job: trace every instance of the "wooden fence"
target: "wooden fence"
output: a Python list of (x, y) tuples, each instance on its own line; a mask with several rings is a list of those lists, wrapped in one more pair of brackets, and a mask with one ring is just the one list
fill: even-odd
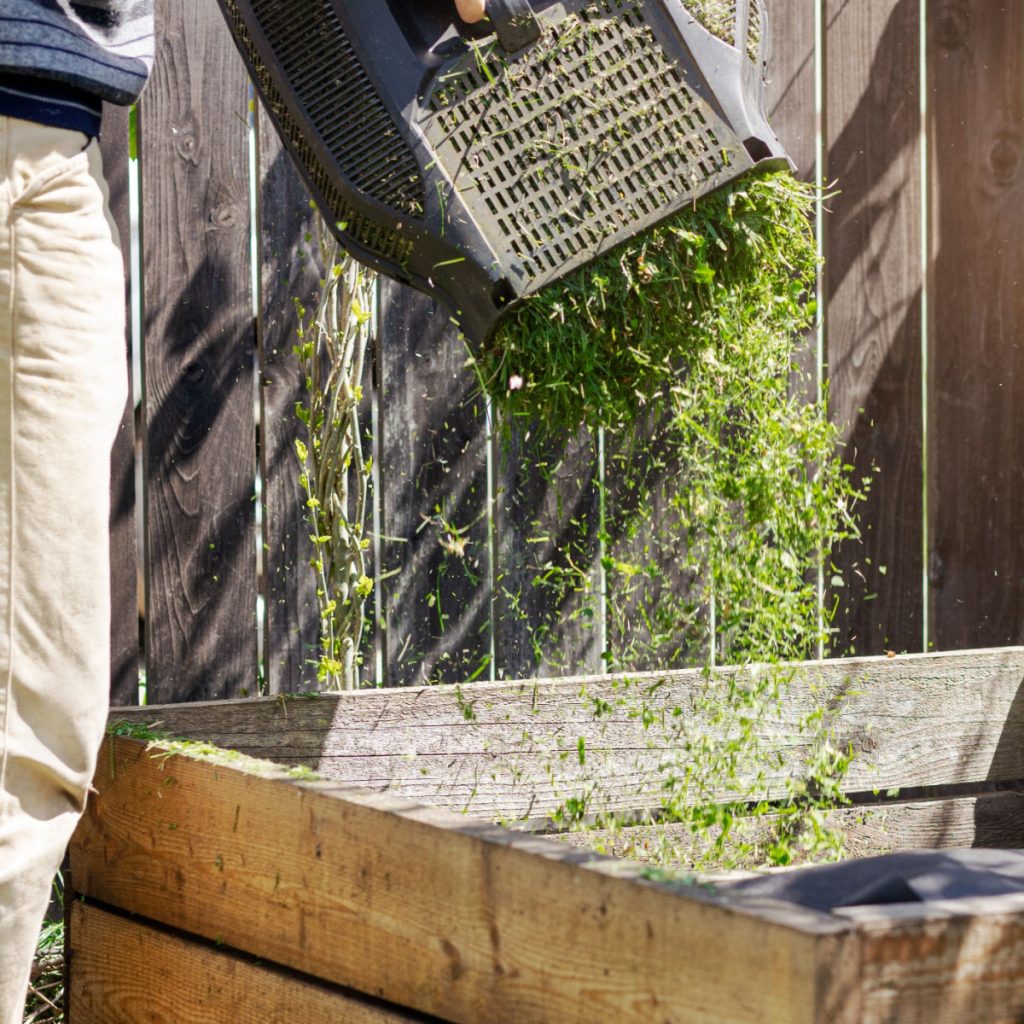
[[(1024, 6), (974, 0), (772, 0), (771, 108), (774, 125), (803, 173), (837, 180), (841, 190), (820, 225), (828, 262), (821, 283), (825, 324), (806, 352), (828, 380), (857, 474), (876, 480), (862, 514), (864, 542), (840, 553), (850, 581), (839, 646), (862, 654), (1016, 644), (1024, 633), (1024, 419), (1017, 413), (1024, 384), (1024, 244)], [(301, 380), (292, 348), (292, 297), (307, 295), (317, 279), (308, 198), (271, 128), (251, 107), (250, 86), (213, 0), (159, 0), (159, 57), (152, 81), (137, 109), (138, 162), (129, 166), (127, 114), (111, 108), (105, 122), (104, 145), (115, 213), (128, 239), (130, 175), (138, 175), (143, 392), (138, 417), (128, 410), (114, 456), (112, 524), (114, 700), (133, 703), (138, 696), (137, 549), (144, 583), (144, 657), (149, 701), (171, 702), (300, 689), (311, 685), (317, 618), (292, 445)], [(388, 685), (600, 669), (608, 625), (544, 603), (543, 591), (531, 585), (536, 565), (562, 557), (559, 530), (572, 521), (597, 567), (599, 441), (583, 434), (548, 452), (524, 438), (508, 454), (496, 448), (462, 350), (429, 300), (390, 283), (382, 286), (368, 410), (375, 458), (376, 616), (366, 676)], [(141, 493), (136, 493), (136, 440), (141, 441)], [(450, 551), (451, 524), (466, 556)], [(545, 477), (528, 468), (546, 460)]]

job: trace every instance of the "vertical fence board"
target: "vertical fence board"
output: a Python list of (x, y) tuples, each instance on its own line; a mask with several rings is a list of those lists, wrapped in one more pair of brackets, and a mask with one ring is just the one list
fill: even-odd
[(1018, 643), (1024, 638), (1024, 417), (1024, 353), (1020, 338), (1024, 315), (1024, 72), (1024, 7), (1020, 3), (948, 2), (929, 3), (928, 88), (931, 171), (932, 266), (930, 296), (929, 484), (932, 638), (939, 650)]
[(813, 180), (816, 154), (815, 69), (815, 7), (818, 0), (769, 0), (770, 53), (766, 102), (771, 125), (796, 166), (798, 175), (805, 180)]
[(382, 483), (380, 583), (383, 607), (385, 682), (389, 685), (463, 681), (487, 673), (491, 650), (490, 571), (487, 478), (487, 423), (476, 381), (466, 366), (466, 349), (450, 326), (448, 311), (428, 298), (392, 281), (381, 281), (377, 363), (381, 409), (379, 463)]
[(829, 203), (825, 271), (828, 297), (825, 330), (833, 416), (842, 427), (855, 478), (873, 477), (870, 495), (860, 509), (864, 542), (845, 546), (835, 559), (846, 580), (838, 596), (843, 606), (837, 622), (837, 650), (876, 655), (887, 649), (920, 651), (923, 633), (922, 556), (923, 501), (921, 404), (920, 95), (919, 0), (880, 0), (864, 3), (827, 0), (826, 124), (829, 179), (836, 179), (841, 193)]
[(566, 440), (537, 440), (536, 432), (517, 425), (495, 440), (495, 593), (494, 598), (496, 675), (501, 678), (519, 678), (601, 671), (601, 635), (597, 621), (597, 564), (600, 517), (597, 436), (586, 429)]
[(261, 413), (260, 463), (263, 482), (264, 528), (264, 651), (267, 692), (278, 693), (310, 688), (314, 682), (319, 620), (314, 577), (309, 565), (313, 550), (304, 516), (305, 502), (299, 482), (299, 468), (293, 442), (299, 430), (294, 406), (304, 398), (303, 376), (294, 350), (297, 322), (294, 299), (311, 310), (322, 268), (316, 229), (316, 217), (306, 188), (261, 106), (257, 121), (258, 141), (260, 295), (258, 305), (258, 336)]
[(213, 0), (163, 0), (158, 6), (158, 56), (153, 78), (141, 104), (139, 120), (144, 290), (144, 356), (147, 631), (147, 667), (150, 701), (166, 702), (227, 697), (253, 692), (256, 681), (254, 487), (255, 455), (252, 318), (249, 279), (247, 78)]
[[(817, 5), (824, 0), (772, 0), (769, 9), (770, 52), (766, 101), (770, 123), (796, 167), (796, 174), (805, 181), (814, 181), (816, 177), (818, 123), (815, 98), (816, 46), (815, 17)], [(819, 373), (818, 358), (818, 330), (811, 329), (797, 350), (792, 384), (794, 392), (811, 400), (815, 395)]]
[(134, 403), (131, 391), (131, 330), (129, 168), (129, 109), (108, 104), (104, 107), (101, 143), (105, 176), (110, 190), (110, 208), (120, 236), (125, 271), (126, 337), (126, 372), (129, 378), (129, 395), (111, 455), (110, 527), (111, 649), (111, 703), (115, 705), (136, 704), (138, 700), (139, 638), (135, 477), (135, 438)]

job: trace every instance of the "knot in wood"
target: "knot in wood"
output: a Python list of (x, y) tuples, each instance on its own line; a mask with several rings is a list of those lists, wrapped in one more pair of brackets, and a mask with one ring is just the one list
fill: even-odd
[(230, 203), (228, 204), (218, 204), (211, 208), (209, 215), (209, 222), (214, 226), (220, 228), (232, 228), (238, 225), (239, 221), (237, 204)]
[(859, 754), (870, 754), (876, 751), (879, 746), (879, 739), (866, 728), (861, 728), (854, 731), (854, 733), (849, 737), (849, 741), (854, 751)]
[(205, 369), (200, 361), (194, 361), (189, 363), (183, 368), (182, 375), (184, 381), (190, 386), (195, 386), (202, 382), (205, 376)]
[(192, 129), (182, 129), (174, 128), (172, 131), (174, 148), (177, 155), (183, 160), (198, 167), (198, 151), (199, 147), (197, 139)]
[(996, 138), (989, 151), (989, 169), (992, 180), (999, 186), (1006, 187), (1015, 181), (1019, 172), (1021, 161), (1021, 139), (1010, 132), (1001, 132)]
[(935, 21), (934, 40), (939, 47), (948, 51), (953, 51), (964, 47), (970, 30), (971, 17), (966, 5), (962, 0), (950, 0), (940, 7)]

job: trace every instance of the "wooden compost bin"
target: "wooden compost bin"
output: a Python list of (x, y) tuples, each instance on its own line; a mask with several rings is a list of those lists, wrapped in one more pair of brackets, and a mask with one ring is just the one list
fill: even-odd
[[(540, 758), (537, 736), (558, 737), (571, 750), (583, 735), (615, 779), (610, 799), (626, 806), (637, 799), (630, 775), (653, 753), (638, 721), (595, 724), (589, 701), (631, 685), (674, 706), (701, 685), (699, 673), (679, 672), (629, 677), (505, 683), (117, 710), (116, 718), (158, 723), (167, 731), (305, 770), (296, 771), (213, 750), (170, 753), (123, 736), (108, 739), (99, 763), (95, 795), (71, 846), (68, 1001), (71, 1024), (165, 1021), (177, 1024), (449, 1021), (463, 1024), (748, 1022), (755, 1024), (818, 1022), (1014, 1022), (1024, 1019), (1024, 895), (818, 912), (778, 902), (660, 880), (642, 865), (606, 858), (553, 839), (498, 827), (479, 818), (545, 818), (559, 797), (558, 757)], [(811, 700), (841, 707), (838, 738), (858, 751), (847, 785), (866, 804), (835, 813), (855, 854), (954, 846), (1024, 847), (1024, 798), (1012, 785), (1024, 779), (1021, 691), (1024, 649), (800, 665), (788, 698), (797, 712)], [(782, 736), (779, 744), (790, 753), (800, 741)]]

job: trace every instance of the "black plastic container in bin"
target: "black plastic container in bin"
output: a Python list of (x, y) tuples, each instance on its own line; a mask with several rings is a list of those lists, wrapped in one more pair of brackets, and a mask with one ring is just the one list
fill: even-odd
[(269, 113), (344, 248), (375, 269), (443, 299), (471, 341), (484, 342), (509, 306), (756, 166), (788, 166), (788, 160), (766, 121), (764, 102), (767, 26), (762, 0), (715, 0), (714, 35), (679, 0), (489, 0), (489, 20), (472, 27), (457, 21), (453, 0), (219, 0)]

